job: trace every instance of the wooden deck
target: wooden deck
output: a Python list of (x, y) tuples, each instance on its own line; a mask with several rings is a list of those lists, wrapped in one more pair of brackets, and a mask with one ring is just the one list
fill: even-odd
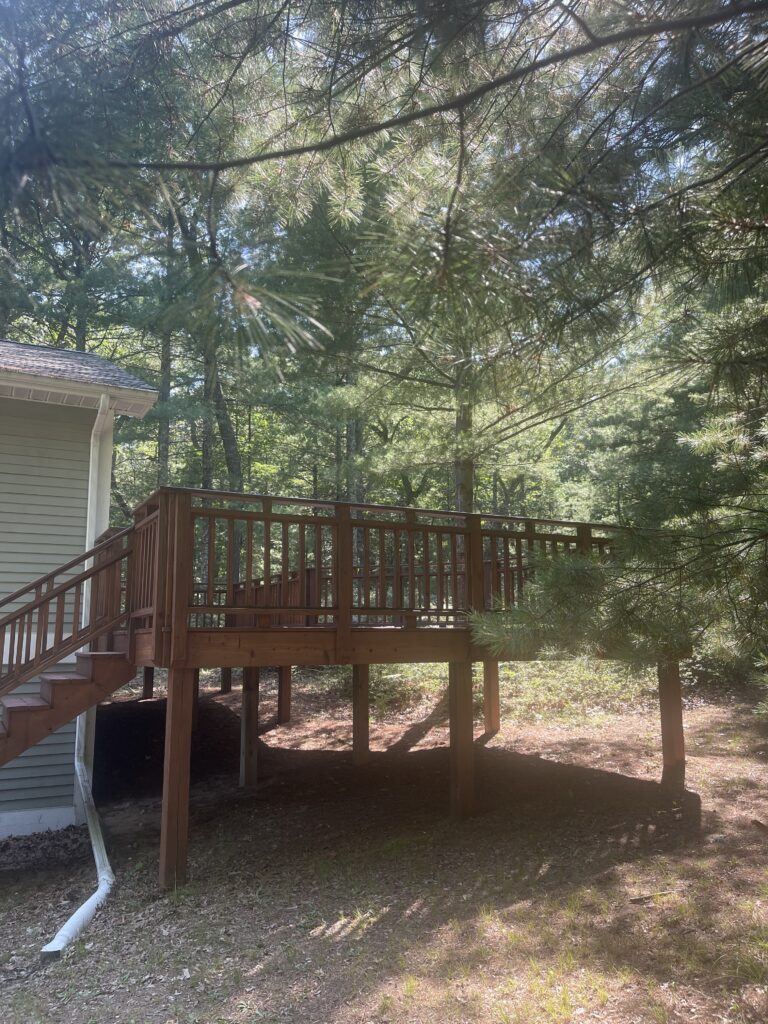
[[(391, 662), (448, 662), (449, 682), (452, 811), (459, 816), (471, 813), (473, 802), (472, 664), (483, 662), (486, 730), (493, 733), (499, 726), (498, 663), (472, 640), (469, 619), (471, 613), (515, 607), (535, 573), (537, 559), (579, 553), (610, 557), (617, 530), (605, 525), (207, 491), (164, 487), (136, 508), (134, 525), (105, 538), (96, 548), (0, 602), (0, 649), (7, 652), (6, 667), (0, 670), (0, 697), (86, 644), (96, 651), (124, 650), (129, 664), (144, 667), (144, 693), (151, 694), (154, 667), (169, 669), (160, 875), (164, 885), (177, 885), (185, 878), (191, 732), (199, 668), (220, 667), (225, 690), (235, 666), (244, 670), (240, 784), (253, 786), (257, 780), (258, 672), (264, 666), (280, 666), (282, 718), (289, 714), (291, 665), (349, 664), (353, 666), (354, 759), (364, 761), (368, 748), (368, 665)], [(665, 782), (679, 790), (685, 776), (679, 677), (675, 664), (660, 666)]]

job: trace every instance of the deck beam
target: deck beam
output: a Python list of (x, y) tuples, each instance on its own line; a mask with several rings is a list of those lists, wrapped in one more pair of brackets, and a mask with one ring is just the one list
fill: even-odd
[(190, 763), (194, 689), (193, 670), (184, 668), (171, 668), (168, 674), (168, 682), (165, 733), (165, 746), (160, 848), (160, 884), (165, 888), (174, 888), (186, 882), (189, 808)]

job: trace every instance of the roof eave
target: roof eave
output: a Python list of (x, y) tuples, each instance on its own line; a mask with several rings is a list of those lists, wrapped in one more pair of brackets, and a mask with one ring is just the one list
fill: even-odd
[(0, 371), (0, 397), (97, 410), (102, 395), (109, 395), (110, 406), (115, 413), (142, 419), (158, 400), (158, 392), (153, 390), (127, 388), (114, 385), (89, 383), (39, 375), (5, 371)]

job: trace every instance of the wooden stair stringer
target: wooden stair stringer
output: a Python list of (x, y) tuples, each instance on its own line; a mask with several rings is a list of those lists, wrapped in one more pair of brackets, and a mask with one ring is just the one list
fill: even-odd
[(0, 765), (7, 763), (44, 739), (127, 683), (135, 673), (134, 667), (122, 653), (77, 654), (77, 672), (73, 674), (54, 670), (40, 673), (40, 695), (9, 695), (0, 699)]

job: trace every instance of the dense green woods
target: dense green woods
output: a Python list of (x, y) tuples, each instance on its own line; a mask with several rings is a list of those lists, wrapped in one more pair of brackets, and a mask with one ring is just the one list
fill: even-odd
[[(0, 77), (0, 333), (15, 339), (97, 351), (158, 384), (162, 400), (146, 422), (118, 424), (114, 520), (157, 485), (167, 483), (619, 522), (680, 531), (685, 540), (632, 549), (618, 572), (580, 565), (555, 570), (554, 592), (570, 595), (558, 618), (545, 580), (525, 614), (553, 625), (524, 639), (538, 647), (607, 636), (626, 653), (700, 645), (759, 658), (767, 632), (766, 307), (768, 4), (703, 4), (694, 0), (579, 2), (244, 0), (193, 3), (21, 0), (3, 8)], [(490, 624), (506, 638), (520, 623)], [(583, 611), (573, 630), (574, 592)]]

